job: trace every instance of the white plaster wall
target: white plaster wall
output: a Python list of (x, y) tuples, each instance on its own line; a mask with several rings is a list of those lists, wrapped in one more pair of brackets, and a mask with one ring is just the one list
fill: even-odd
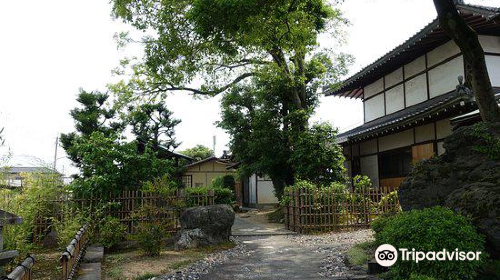
[(402, 67), (389, 74), (385, 77), (385, 88), (391, 87), (392, 86), (403, 81), (403, 69)]
[(372, 154), (377, 152), (377, 139), (374, 139), (360, 143), (360, 147), (361, 155), (363, 155)]
[(442, 155), (445, 151), (445, 148), (443, 146), (444, 142), (442, 141), (440, 142), (438, 142), (437, 145), (437, 149), (438, 155)]
[(386, 103), (386, 113), (389, 114), (393, 113), (402, 109), (404, 109), (404, 87), (401, 83), (401, 85), (395, 87), (387, 91), (386, 92), (386, 99), (385, 97)]
[(452, 134), (452, 126), (450, 123), (449, 119), (443, 119), (445, 120), (437, 121), (436, 124), (436, 129), (437, 139), (441, 139), (446, 137)]
[(496, 53), (500, 53), (500, 37), (495, 36), (479, 35), (479, 39), (484, 51), (487, 52)]
[(434, 140), (435, 138), (434, 124), (432, 123), (430, 124), (429, 124), (421, 126), (415, 128), (415, 139), (416, 143), (419, 143), (431, 140)]
[(254, 173), (249, 179), (249, 203), (254, 204), (256, 204), (257, 203), (256, 198), (256, 191), (255, 193), (256, 187), (255, 185), (256, 181), (256, 176)]
[(274, 193), (274, 187), (272, 181), (263, 181), (259, 180), (258, 183), (258, 203), (261, 204), (265, 204), (278, 203), (278, 199), (276, 197)]
[(379, 95), (374, 97), (364, 102), (365, 116), (365, 121), (368, 122), (372, 120), (383, 116), (385, 112), (384, 111), (384, 96), (385, 95), (381, 94)]
[(372, 155), (374, 156), (369, 156), (360, 158), (360, 160), (361, 174), (364, 175), (368, 176), (371, 180), (373, 184), (373, 186), (378, 186), (379, 184), (378, 169), (378, 156), (376, 155)]
[(379, 138), (379, 151), (385, 151), (394, 149), (402, 147), (409, 146), (413, 144), (413, 131), (414, 130), (410, 129), (405, 131), (394, 134), (389, 135), (382, 137)]
[(495, 86), (500, 87), (500, 56), (488, 56), (487, 54), (486, 58), (486, 62), (488, 70), (488, 71), (492, 85)]
[(431, 51), (427, 54), (428, 62), (428, 67), (434, 66), (435, 65), (456, 54), (460, 53), (460, 49), (459, 48), (453, 41), (450, 41), (438, 47)]
[(426, 100), (427, 100), (427, 83), (426, 74), (424, 73), (406, 82), (405, 81), (406, 93), (406, 106), (408, 107), (422, 102)]
[(383, 78), (380, 79), (373, 83), (364, 87), (364, 98), (367, 98), (376, 94), (379, 93), (384, 90), (384, 87)]
[(415, 75), (425, 70), (425, 55), (424, 55), (407, 64), (404, 66), (405, 74), (406, 77), (410, 77)]
[(432, 98), (446, 93), (456, 89), (456, 87), (458, 84), (457, 76), (464, 76), (464, 67), (462, 55), (429, 71), (429, 83), (430, 97)]

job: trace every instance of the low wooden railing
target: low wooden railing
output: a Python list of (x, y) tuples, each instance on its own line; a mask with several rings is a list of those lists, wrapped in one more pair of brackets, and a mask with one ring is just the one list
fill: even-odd
[(81, 260), (83, 257), (89, 238), (89, 226), (88, 224), (83, 227), (76, 233), (75, 237), (66, 248), (60, 259), (62, 268), (62, 280), (72, 280), (76, 273)]
[(32, 267), (34, 266), (35, 260), (33, 257), (28, 255), (24, 261), (16, 267), (13, 270), (10, 274), (0, 279), (11, 280), (32, 280)]

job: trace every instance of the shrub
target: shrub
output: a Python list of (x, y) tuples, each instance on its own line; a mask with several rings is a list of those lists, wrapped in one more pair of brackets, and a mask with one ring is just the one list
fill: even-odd
[(382, 216), (372, 221), (371, 226), (371, 227), (375, 233), (376, 237), (382, 231), (395, 216)]
[(142, 250), (149, 256), (159, 256), (165, 240), (169, 235), (168, 230), (172, 224), (169, 219), (166, 219), (166, 211), (162, 208), (147, 204), (140, 208), (137, 212), (133, 213), (131, 217), (140, 221), (136, 228), (136, 232), (129, 238), (138, 242)]
[(477, 233), (475, 229), (466, 218), (457, 214), (446, 208), (440, 207), (435, 207), (422, 210), (415, 210), (397, 215), (387, 220), (382, 220), (375, 224), (376, 230), (380, 230), (376, 236), (378, 244), (390, 244), (397, 248), (405, 248), (423, 252), (448, 250), (449, 251), (464, 251), (483, 252), (479, 261), (420, 261), (418, 264), (412, 261), (398, 261), (390, 268), (390, 272), (394, 275), (394, 279), (408, 279), (412, 274), (433, 277), (445, 280), (474, 279), (478, 272), (483, 266), (486, 258), (483, 237)]
[(109, 249), (116, 245), (123, 240), (124, 240), (127, 230), (126, 226), (122, 224), (119, 219), (111, 216), (106, 216), (102, 221), (99, 228), (99, 242), (107, 249)]
[(234, 191), (235, 189), (236, 182), (234, 176), (232, 175), (225, 175), (223, 178), (223, 187), (227, 188)]
[(215, 204), (225, 204), (232, 205), (235, 201), (235, 197), (234, 193), (231, 189), (223, 188), (214, 188), (215, 202)]

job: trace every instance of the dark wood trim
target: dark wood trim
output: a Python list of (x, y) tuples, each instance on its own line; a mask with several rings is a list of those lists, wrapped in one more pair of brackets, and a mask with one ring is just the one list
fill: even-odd
[(402, 74), (403, 80), (402, 85), (403, 83), (403, 97), (404, 107), (402, 108), (406, 108), (407, 107), (406, 100), (406, 83), (405, 72), (405, 68), (403, 64), (402, 70)]
[(385, 82), (385, 76), (383, 77), (383, 81), (384, 93), (383, 91), (384, 97), (384, 116), (387, 115), (387, 110), (386, 97)]
[(413, 144), (416, 144), (417, 143), (416, 138), (416, 127), (414, 127), (412, 128), (413, 136)]
[[(429, 73), (430, 72), (426, 71), (426, 86), (427, 96), (427, 100), (431, 99), (430, 98), (430, 88), (429, 77)], [(428, 57), (426, 52), (425, 57), (425, 67), (427, 70), (428, 66)]]
[(487, 56), (500, 56), (500, 53), (488, 52), (483, 53)]

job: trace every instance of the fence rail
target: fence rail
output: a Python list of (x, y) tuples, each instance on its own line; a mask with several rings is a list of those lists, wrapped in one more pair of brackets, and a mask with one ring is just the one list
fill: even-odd
[(89, 236), (90, 226), (87, 224), (80, 229), (76, 234), (75, 237), (66, 248), (60, 259), (61, 264), (62, 268), (62, 280), (72, 280), (76, 273), (81, 260), (83, 257), (89, 240)]
[(13, 269), (13, 271), (8, 275), (0, 279), (11, 280), (32, 280), (33, 278), (32, 269), (36, 260), (33, 257), (28, 255), (22, 263)]
[(284, 207), (285, 219), (286, 227), (290, 230), (301, 233), (326, 232), (350, 228), (362, 228), (369, 227), (372, 221), (379, 216), (388, 213), (400, 212), (400, 206), (397, 194), (393, 189), (383, 187), (375, 189), (366, 187), (362, 187), (355, 190), (349, 191), (334, 189), (321, 189), (298, 188), (285, 193), (287, 203)]

